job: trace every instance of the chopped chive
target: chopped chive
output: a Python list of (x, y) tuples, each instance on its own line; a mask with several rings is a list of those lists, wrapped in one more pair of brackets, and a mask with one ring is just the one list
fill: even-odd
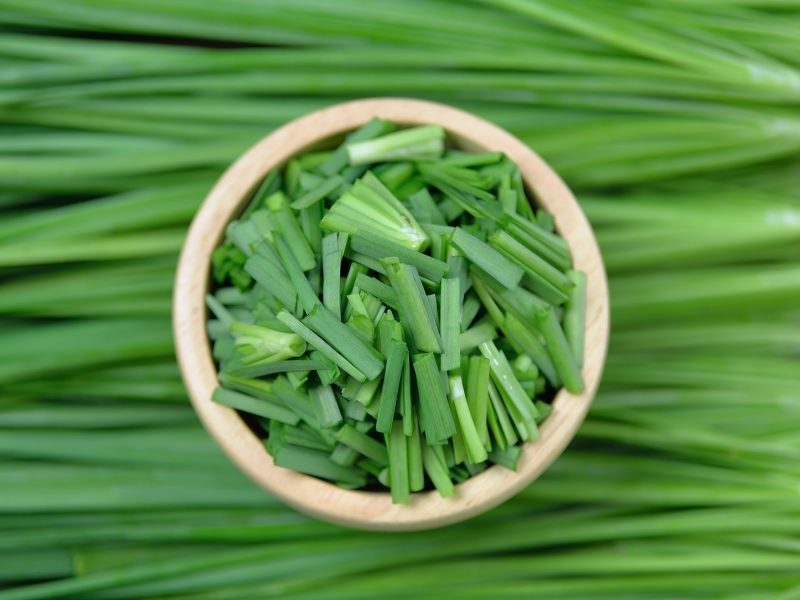
[(353, 251), (365, 256), (380, 260), (391, 257), (398, 258), (401, 262), (415, 267), (421, 275), (434, 281), (440, 281), (448, 272), (448, 265), (442, 261), (422, 253), (384, 239), (368, 231), (363, 231), (354, 234), (351, 239), (350, 245)]
[(296, 292), (305, 313), (311, 312), (320, 302), (318, 297), (311, 286), (296, 260), (295, 255), (282, 235), (275, 235), (275, 245), (285, 271), (288, 275)]
[(461, 351), (459, 344), (460, 340), (461, 304), (460, 281), (454, 278), (442, 279), (441, 287), (440, 326), (442, 344), (441, 369), (446, 372), (455, 369), (460, 365)]
[(251, 378), (255, 378), (284, 373), (297, 372), (320, 369), (325, 367), (326, 363), (317, 359), (307, 359), (283, 360), (271, 362), (260, 362), (248, 365), (242, 365), (234, 363), (226, 364), (221, 372), (240, 377)]
[(358, 273), (355, 280), (355, 287), (365, 291), (376, 297), (382, 302), (393, 308), (397, 308), (398, 304), (397, 295), (391, 286), (363, 273)]
[(317, 333), (370, 380), (374, 379), (382, 372), (384, 365), (383, 357), (374, 348), (363, 341), (349, 328), (339, 320), (319, 303), (302, 321)]
[(480, 351), (490, 362), (490, 367), (492, 378), (508, 403), (512, 406), (521, 419), (526, 422), (533, 421), (537, 415), (535, 407), (520, 385), (513, 372), (503, 352), (497, 349), (493, 342), (485, 342), (479, 346)]
[(418, 274), (414, 267), (402, 264), (386, 264), (387, 275), (396, 294), (403, 324), (409, 330), (414, 345), (417, 350), (425, 352), (441, 352), (441, 340)]
[(323, 305), (337, 318), (341, 318), (341, 266), (343, 255), (340, 246), (339, 236), (344, 234), (330, 233), (323, 238), (322, 243), (322, 268), (323, 286), (322, 291)]
[(449, 382), (450, 393), (449, 398), (455, 412), (461, 436), (461, 440), (464, 446), (468, 460), (473, 463), (480, 463), (486, 460), (487, 452), (476, 427), (474, 418), (470, 411), (464, 389), (462, 377), (458, 375), (450, 375)]
[(405, 435), (409, 436), (413, 435), (413, 431), (418, 427), (416, 420), (412, 397), (413, 391), (412, 386), (410, 356), (407, 351), (404, 356), (403, 370), (400, 387), (400, 405), (399, 409), (402, 416)]
[(348, 156), (346, 146), (347, 143), (354, 143), (369, 140), (393, 131), (395, 127), (393, 123), (376, 118), (374, 118), (347, 136), (345, 142), (329, 157), (318, 166), (319, 171), (328, 176), (331, 176), (343, 170), (348, 164)]
[(377, 393), (380, 388), (382, 381), (382, 377), (378, 377), (372, 380), (368, 380), (361, 384), (352, 399), (356, 402), (361, 404), (368, 408), (368, 412), (374, 405), (376, 408), (377, 404), (372, 402), (376, 397)]
[(317, 265), (314, 253), (285, 197), (280, 191), (266, 199), (267, 206), (272, 212), (276, 225), (276, 230), (283, 236), (297, 263), (303, 271), (309, 271)]
[(400, 382), (402, 377), (403, 367), (407, 352), (406, 345), (401, 341), (391, 340), (386, 359), (386, 364), (376, 420), (376, 430), (385, 433), (390, 433), (395, 414)]
[(518, 446), (510, 446), (504, 449), (496, 448), (489, 454), (488, 459), (494, 463), (502, 466), (510, 470), (516, 471), (517, 469), (519, 459), (522, 453), (522, 447)]
[(394, 191), (415, 174), (416, 170), (413, 164), (405, 162), (387, 163), (380, 172), (376, 171), (376, 175), (387, 188), (394, 193)]
[(322, 451), (288, 445), (284, 445), (273, 456), (276, 465), (285, 468), (333, 481), (361, 487), (367, 483), (364, 473), (358, 469), (350, 467), (344, 467), (331, 461), (329, 455)]
[(494, 323), (498, 326), (502, 325), (505, 317), (503, 312), (492, 297), (491, 293), (480, 278), (473, 271), (471, 278), (475, 292), (481, 303)]
[(452, 166), (465, 167), (472, 167), (493, 164), (499, 162), (505, 156), (500, 152), (486, 152), (478, 153), (456, 152), (451, 152), (442, 159), (440, 163)]
[(576, 363), (580, 368), (583, 364), (586, 299), (586, 274), (580, 271), (570, 270), (567, 274), (575, 286), (565, 307), (563, 319), (563, 330)]
[(214, 402), (245, 412), (263, 417), (291, 425), (295, 425), (300, 421), (300, 417), (288, 408), (282, 405), (271, 402), (263, 399), (250, 396), (240, 392), (218, 387), (213, 391), (212, 398)]
[(518, 442), (517, 434), (508, 414), (501, 396), (494, 383), (490, 381), (488, 390), (489, 394), (491, 412), (498, 423), (501, 436), (504, 441), (504, 445), (500, 445), (501, 448), (512, 446)]
[(409, 460), (407, 444), (407, 438), (403, 431), (402, 421), (393, 421), (390, 433), (387, 435), (389, 472), (391, 494), (393, 503), (407, 504), (409, 500), (410, 483), (409, 478)]
[(423, 126), (403, 130), (365, 141), (351, 141), (345, 145), (350, 165), (356, 165), (383, 161), (402, 160), (420, 160), (436, 158), (440, 156), (444, 149), (444, 132), (442, 128), (437, 126)]
[(429, 444), (442, 444), (455, 433), (455, 426), (445, 393), (444, 384), (434, 355), (430, 353), (416, 355), (413, 360), (414, 371), (416, 376), (420, 409), (419, 414), (421, 427)]
[(291, 207), (296, 210), (300, 210), (305, 209), (319, 202), (343, 184), (345, 179), (338, 175), (333, 175), (299, 197), (298, 199), (291, 203)]
[(513, 288), (518, 285), (524, 273), (523, 269), (512, 262), (493, 248), (460, 228), (456, 228), (451, 239), (454, 246), (471, 262), (479, 267), (490, 276), (507, 288)]
[(557, 372), (566, 389), (572, 393), (582, 393), (584, 385), (579, 366), (573, 356), (566, 338), (552, 307), (539, 311), (536, 315), (536, 323), (543, 336), (548, 353)]
[(245, 271), (252, 276), (254, 280), (279, 302), (286, 310), (294, 307), (297, 300), (297, 292), (276, 254), (274, 262), (261, 254), (256, 254), (248, 258), (244, 266)]
[(210, 310), (227, 330), (236, 319), (231, 313), (214, 295), (206, 294), (205, 298), (206, 304)]
[(424, 487), (425, 483), (424, 478), (424, 471), (422, 453), (422, 441), (418, 425), (414, 424), (411, 436), (406, 435), (408, 447), (408, 460), (409, 482), (410, 491), (413, 492), (421, 491)]
[(342, 355), (331, 346), (322, 338), (292, 315), (283, 309), (276, 317), (293, 331), (306, 341), (309, 345), (317, 350), (347, 373), (359, 381), (366, 381), (366, 375), (359, 370)]
[(425, 471), (433, 484), (441, 496), (446, 497), (452, 496), (455, 490), (446, 464), (440, 448), (423, 444), (423, 463)]
[(238, 322), (234, 321), (229, 328), (230, 333), (234, 336), (236, 350), (241, 358), (243, 365), (251, 365), (255, 363), (272, 363), (291, 358), (302, 356), (307, 347), (300, 337), (294, 334), (275, 330), (258, 325)]
[(481, 343), (494, 340), (496, 336), (496, 328), (490, 318), (487, 317), (481, 320), (478, 324), (463, 332), (458, 337), (458, 343), (461, 353), (467, 353), (475, 348), (479, 347)]
[[(461, 310), (461, 330), (464, 331), (468, 329), (474, 320), (481, 308), (481, 302), (477, 295), (473, 293), (468, 293), (464, 298)], [(472, 282), (470, 279), (470, 285)]]
[(340, 425), (342, 421), (342, 417), (333, 389), (327, 385), (313, 387), (310, 395), (316, 400), (320, 417), (320, 426), (324, 428), (334, 427)]
[(444, 215), (426, 187), (423, 188), (408, 197), (408, 202), (410, 206), (409, 209), (420, 224), (431, 224), (445, 226), (447, 222)]
[(488, 397), (490, 378), (490, 364), (488, 359), (482, 356), (471, 356), (469, 360), (466, 393), (467, 401), (479, 439), (485, 448), (489, 447), (489, 440), (487, 423)]
[(344, 424), (339, 430), (333, 433), (333, 437), (339, 442), (352, 448), (361, 454), (371, 459), (384, 466), (389, 465), (389, 457), (385, 445), (366, 434), (359, 431), (354, 427), (348, 424)]
[(360, 455), (357, 451), (350, 447), (340, 443), (337, 443), (330, 455), (331, 461), (341, 466), (351, 466), (355, 464)]

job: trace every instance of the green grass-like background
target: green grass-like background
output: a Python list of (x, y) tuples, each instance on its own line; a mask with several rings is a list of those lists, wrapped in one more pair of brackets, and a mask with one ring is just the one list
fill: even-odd
[[(800, 599), (800, 116), (800, 3), (793, 0), (627, 1), (500, 0), (487, 2), (312, 0), (0, 0), (0, 599), (51, 598), (214, 600), (300, 598), (776, 599)], [(612, 341), (602, 389), (578, 439), (542, 478), (514, 500), (480, 518), (438, 531), (398, 535), (360, 533), (317, 522), (280, 505), (243, 478), (212, 444), (186, 401), (173, 356), (169, 316), (174, 265), (189, 219), (215, 179), (241, 151), (286, 120), (342, 99), (396, 94), (437, 100), (473, 111), (512, 131), (544, 156), (572, 186), (596, 230), (609, 271), (612, 299)]]

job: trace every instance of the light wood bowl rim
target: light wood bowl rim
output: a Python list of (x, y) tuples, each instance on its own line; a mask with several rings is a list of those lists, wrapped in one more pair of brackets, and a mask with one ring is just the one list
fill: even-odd
[[(203, 424), (234, 463), (255, 482), (290, 506), (327, 521), (360, 529), (401, 531), (433, 528), (467, 519), (502, 503), (536, 479), (570, 443), (586, 415), (598, 385), (605, 361), (609, 332), (609, 302), (605, 269), (593, 231), (570, 190), (550, 167), (530, 148), (501, 128), (467, 112), (433, 102), (402, 98), (372, 98), (342, 103), (302, 116), (269, 134), (240, 157), (221, 176), (200, 207), (188, 231), (178, 265), (173, 297), (173, 324), (177, 358), (189, 396)], [(516, 472), (495, 466), (457, 486), (455, 496), (443, 499), (436, 491), (415, 493), (409, 505), (393, 505), (388, 493), (344, 490), (328, 482), (275, 466), (263, 444), (233, 409), (212, 402), (211, 395), (218, 382), (205, 327), (206, 315), (204, 296), (209, 284), (209, 256), (222, 237), (227, 223), (243, 208), (243, 204), (266, 173), (321, 140), (352, 130), (376, 116), (405, 124), (439, 124), (466, 148), (502, 151), (518, 165), (529, 190), (535, 194), (537, 203), (555, 215), (557, 228), (570, 244), (576, 267), (587, 274), (587, 304), (583, 376), (587, 387), (580, 396), (561, 390), (555, 398), (553, 412), (541, 426), (539, 440), (526, 443)]]

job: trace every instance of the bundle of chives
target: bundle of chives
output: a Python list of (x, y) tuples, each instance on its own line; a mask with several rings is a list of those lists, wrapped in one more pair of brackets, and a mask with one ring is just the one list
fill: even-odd
[[(265, 444), (277, 464), (350, 487), (389, 485), (394, 502), (408, 502), (410, 492), (423, 489), (425, 468), (432, 485), (447, 495), (455, 483), (493, 463), (514, 469), (519, 455), (515, 445), (537, 437), (537, 421), (546, 417), (535, 405), (552, 397), (558, 386), (539, 376), (539, 368), (577, 394), (582, 390), (580, 371), (585, 286), (572, 283), (567, 243), (551, 231), (552, 219), (539, 209), (533, 220), (500, 197), (512, 193), (507, 183), (520, 177), (516, 167), (500, 153), (469, 154), (445, 149), (444, 131), (438, 127), (403, 128), (375, 119), (349, 135), (341, 146), (325, 153), (295, 157), (282, 174), (269, 174), (240, 218), (230, 223), (213, 265), (219, 289), (206, 299), (213, 317), (208, 328), (220, 366), (220, 385), (213, 400), (261, 418), (259, 430), (266, 433)], [(301, 227), (312, 209), (323, 214), (320, 227), (328, 233), (313, 245)], [(499, 334), (514, 311), (521, 313), (507, 339)], [(442, 204), (456, 198), (464, 211), (443, 211)], [(473, 280), (486, 288), (466, 301)], [(563, 326), (553, 309), (568, 302)], [(475, 327), (463, 328), (465, 307)], [(314, 271), (322, 275), (322, 283), (309, 280)], [(355, 181), (347, 174), (362, 166)], [(544, 340), (539, 346), (524, 340)], [(551, 253), (560, 259), (554, 267)]]

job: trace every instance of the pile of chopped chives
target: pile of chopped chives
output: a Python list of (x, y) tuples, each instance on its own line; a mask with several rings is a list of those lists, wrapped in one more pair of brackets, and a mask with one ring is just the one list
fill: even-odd
[(401, 128), (377, 118), (347, 136), (338, 149), (301, 155), (267, 176), (240, 217), (228, 225), (225, 239), (211, 257), (216, 289), (206, 300), (212, 316), (207, 325), (221, 382), (213, 400), (243, 412), (278, 465), (355, 489), (389, 487), (394, 503), (405, 503), (429, 481), (444, 497), (453, 494), (455, 485), (495, 464), (515, 470), (523, 442), (534, 440), (558, 388), (580, 393), (586, 277), (573, 269), (568, 245), (554, 230), (554, 216), (530, 204), (518, 168), (500, 152), (467, 153), (449, 148), (440, 126)]

